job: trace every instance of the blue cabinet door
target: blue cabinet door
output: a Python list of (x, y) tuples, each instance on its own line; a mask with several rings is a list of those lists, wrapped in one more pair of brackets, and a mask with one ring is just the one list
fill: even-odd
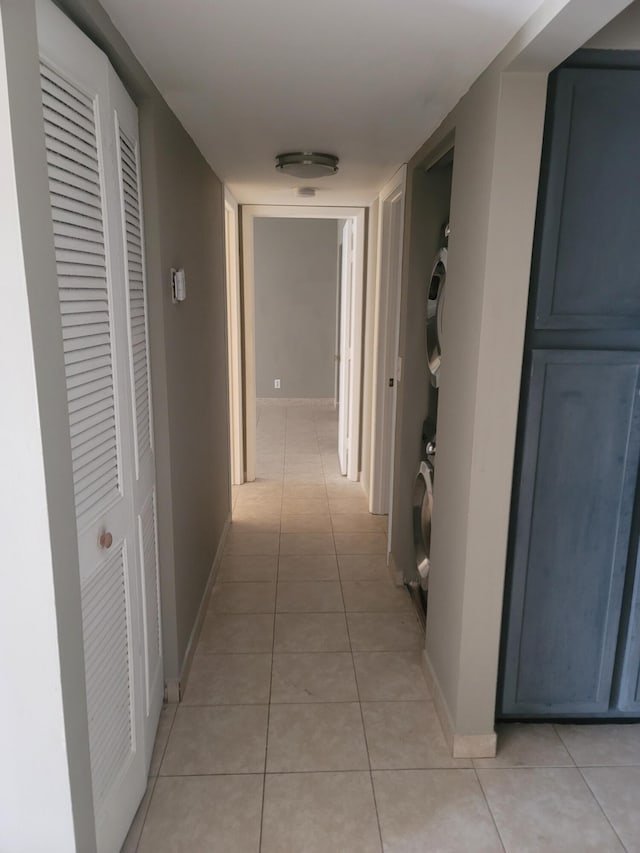
[(640, 328), (640, 241), (637, 234), (640, 215), (640, 71), (633, 69), (587, 69), (565, 68), (555, 71), (550, 96), (548, 126), (545, 141), (544, 191), (541, 200), (534, 269), (537, 297), (534, 324), (536, 329), (556, 330), (635, 329)]
[(640, 452), (640, 353), (597, 351), (534, 350), (528, 392), (520, 476), (514, 487), (518, 496), (509, 593), (506, 604), (500, 710), (502, 716), (536, 717), (595, 716), (609, 711)]

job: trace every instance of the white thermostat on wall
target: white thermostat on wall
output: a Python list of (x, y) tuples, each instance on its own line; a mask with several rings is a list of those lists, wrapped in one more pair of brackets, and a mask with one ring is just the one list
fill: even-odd
[(186, 281), (184, 269), (172, 269), (171, 270), (172, 296), (172, 302), (176, 303), (184, 301), (186, 298)]

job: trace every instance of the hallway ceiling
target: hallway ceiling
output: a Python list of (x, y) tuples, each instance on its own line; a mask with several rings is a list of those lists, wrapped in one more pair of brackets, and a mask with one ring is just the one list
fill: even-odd
[[(284, 0), (101, 0), (104, 7), (214, 170), (241, 203), (302, 204), (369, 204), (383, 183), (418, 149), (483, 70), (538, 7), (542, 0), (325, 0), (319, 3)], [(309, 182), (277, 174), (273, 165), (276, 153), (298, 150), (326, 151), (340, 155), (339, 175)], [(307, 183), (319, 187), (315, 199), (297, 199), (294, 189)]]

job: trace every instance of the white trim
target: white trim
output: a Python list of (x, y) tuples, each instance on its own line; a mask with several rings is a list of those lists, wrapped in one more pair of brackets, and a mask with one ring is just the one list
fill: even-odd
[(421, 657), (421, 665), (443, 733), (448, 748), (453, 758), (465, 759), (484, 758), (495, 758), (497, 750), (497, 736), (495, 732), (489, 732), (485, 734), (459, 734), (455, 732), (455, 726), (449, 708), (427, 652), (423, 649)]
[(188, 680), (194, 656), (208, 608), (210, 598), (217, 579), (231, 522), (231, 512), (225, 522), (199, 608), (187, 646), (180, 671), (180, 679), (167, 681), (165, 689), (168, 702), (180, 702), (184, 694), (184, 689)]
[[(378, 245), (373, 349), (374, 359), (372, 389), (372, 430), (370, 472), (369, 508), (372, 513), (389, 515), (387, 552), (391, 551), (391, 525), (398, 381), (397, 360), (399, 348), (401, 284), (405, 213), (404, 208), (407, 168), (404, 164), (379, 193)], [(392, 203), (400, 201), (401, 215), (398, 244), (394, 251), (395, 257), (391, 257), (392, 243), (389, 218)], [(394, 386), (392, 394), (386, 393), (389, 377), (394, 377)]]
[(353, 219), (355, 240), (353, 312), (352, 339), (350, 422), (352, 428), (349, 438), (349, 457), (347, 477), (357, 482), (359, 474), (361, 378), (362, 362), (362, 304), (364, 288), (363, 281), (365, 262), (365, 208), (349, 207), (326, 207), (271, 205), (244, 205), (242, 209), (242, 245), (244, 300), (245, 409), (246, 471), (247, 482), (255, 480), (256, 456), (256, 379), (255, 356), (255, 277), (254, 254), (254, 222), (256, 218), (343, 219)]
[(226, 186), (224, 200), (225, 222), (225, 259), (227, 310), (227, 330), (230, 452), (231, 485), (241, 485), (244, 481), (244, 446), (242, 392), (242, 346), (241, 323), (240, 266), (238, 216), (238, 204)]

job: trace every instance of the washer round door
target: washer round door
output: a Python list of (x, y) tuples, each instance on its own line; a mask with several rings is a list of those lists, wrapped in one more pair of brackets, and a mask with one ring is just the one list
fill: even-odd
[(442, 358), (442, 352), (441, 345), (442, 337), (444, 302), (444, 296), (447, 272), (447, 248), (441, 248), (435, 258), (429, 283), (427, 302), (427, 323), (426, 328), (427, 350), (427, 359), (431, 382), (436, 388), (439, 384), (439, 375)]
[(433, 503), (433, 466), (427, 461), (422, 461), (415, 482), (413, 496), (413, 534), (416, 559), (416, 568), (421, 580), (422, 587), (426, 590), (430, 566), (430, 554), (431, 522)]

